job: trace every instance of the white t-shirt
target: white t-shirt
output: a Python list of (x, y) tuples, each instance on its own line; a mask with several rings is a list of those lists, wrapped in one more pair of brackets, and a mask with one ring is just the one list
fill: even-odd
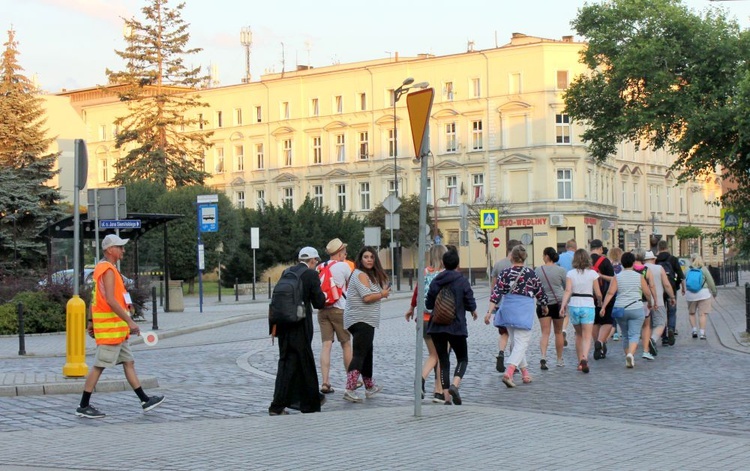
[(569, 301), (568, 305), (572, 307), (595, 307), (593, 286), (594, 281), (599, 278), (599, 274), (591, 269), (586, 269), (582, 272), (577, 269), (568, 270), (566, 277), (572, 281), (572, 294), (583, 294), (591, 296), (578, 296), (572, 295)]
[(331, 306), (343, 310), (346, 305), (345, 295), (347, 290), (347, 282), (351, 274), (351, 270), (348, 264), (344, 261), (329, 261), (325, 263), (331, 264), (330, 269), (334, 283), (341, 288), (342, 296)]

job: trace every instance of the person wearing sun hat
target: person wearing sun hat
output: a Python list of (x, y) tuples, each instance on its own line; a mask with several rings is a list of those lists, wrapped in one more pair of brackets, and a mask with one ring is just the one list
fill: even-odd
[(658, 354), (656, 343), (661, 337), (667, 323), (667, 307), (665, 304), (665, 292), (667, 302), (673, 305), (675, 302), (675, 295), (671, 285), (664, 269), (660, 264), (656, 263), (656, 255), (651, 251), (646, 251), (644, 258), (645, 265), (653, 275), (654, 285), (656, 293), (654, 304), (651, 309), (650, 321), (651, 323), (651, 336), (648, 342), (649, 348), (649, 352), (653, 357)]
[(103, 239), (101, 246), (104, 253), (102, 259), (96, 266), (93, 273), (94, 286), (91, 295), (91, 317), (86, 328), (90, 336), (96, 340), (97, 348), (94, 366), (86, 379), (80, 404), (76, 411), (77, 416), (85, 418), (101, 418), (106, 416), (90, 404), (90, 398), (97, 383), (105, 368), (122, 363), (126, 378), (140, 400), (144, 412), (149, 411), (161, 404), (164, 400), (163, 396), (148, 396), (143, 390), (135, 370), (133, 357), (128, 341), (130, 334), (140, 335), (140, 329), (130, 316), (129, 308), (132, 303), (116, 264), (123, 258), (128, 239), (123, 239), (113, 233)]
[(320, 354), (321, 392), (325, 394), (333, 393), (334, 389), (330, 383), (330, 364), (331, 350), (335, 335), (341, 345), (344, 365), (346, 371), (352, 358), (351, 335), (344, 327), (343, 315), (346, 302), (344, 294), (347, 289), (348, 281), (352, 271), (346, 259), (347, 253), (347, 244), (336, 237), (327, 244), (326, 251), (330, 258), (327, 262), (323, 262), (316, 267), (317, 272), (331, 277), (333, 284), (332, 288), (337, 291), (337, 298), (318, 311), (318, 321), (320, 328), (322, 345)]

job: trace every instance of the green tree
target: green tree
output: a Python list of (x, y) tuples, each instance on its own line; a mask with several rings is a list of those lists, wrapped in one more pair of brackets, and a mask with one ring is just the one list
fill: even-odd
[(212, 133), (195, 130), (206, 122), (199, 115), (192, 117), (194, 109), (208, 106), (193, 89), (206, 80), (199, 68), (187, 68), (185, 58), (202, 50), (187, 47), (190, 35), (181, 14), (185, 4), (181, 3), (174, 8), (168, 7), (168, 0), (148, 0), (149, 5), (141, 9), (145, 20), (125, 19), (127, 48), (123, 51), (114, 51), (128, 63), (124, 71), (106, 71), (111, 85), (115, 86), (120, 99), (127, 102), (129, 114), (116, 119), (115, 124), (121, 128), (116, 138), (116, 148), (127, 148), (127, 154), (115, 164), (117, 172), (114, 178), (115, 183), (122, 184), (144, 179), (158, 182), (167, 187), (202, 184), (209, 175), (203, 168), (204, 153), (211, 145), (208, 140)]
[(606, 2), (586, 4), (572, 23), (577, 33), (589, 41), (582, 53), (582, 62), (590, 69), (588, 74), (578, 77), (564, 95), (567, 114), (588, 126), (582, 136), (596, 160), (603, 161), (616, 152), (618, 143), (625, 140), (656, 149), (664, 148), (674, 153), (677, 158), (673, 166), (681, 175), (682, 182), (713, 174), (720, 167), (724, 179), (735, 182), (739, 187), (722, 195), (723, 206), (737, 208), (750, 205), (750, 68), (750, 32), (743, 30), (721, 10), (710, 10), (700, 15), (690, 10), (677, 0), (614, 0)]
[(36, 238), (42, 228), (51, 220), (61, 215), (58, 205), (61, 197), (59, 191), (49, 185), (49, 180), (57, 174), (54, 168), (58, 154), (47, 154), (53, 139), (46, 136), (44, 111), (42, 107), (42, 99), (37, 96), (38, 91), (31, 81), (22, 74), (23, 70), (18, 61), (18, 44), (15, 38), (15, 31), (10, 29), (0, 65), (0, 163), (0, 214), (2, 221), (0, 232), (0, 256), (6, 264), (17, 257), (24, 265), (39, 265), (45, 257), (44, 245)]
[(500, 201), (491, 196), (486, 198), (483, 202), (479, 202), (468, 205), (469, 209), (467, 215), (467, 219), (469, 223), (469, 238), (474, 234), (477, 238), (485, 247), (485, 254), (487, 262), (487, 273), (488, 279), (492, 268), (493, 263), (489, 246), (489, 237), (492, 231), (487, 229), (482, 228), (480, 223), (482, 210), (486, 210), (493, 209), (498, 210), (498, 217), (501, 219), (509, 214), (509, 203), (506, 201)]

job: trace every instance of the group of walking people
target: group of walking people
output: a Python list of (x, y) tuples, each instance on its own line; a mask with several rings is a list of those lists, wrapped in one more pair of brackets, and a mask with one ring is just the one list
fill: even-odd
[[(549, 338), (553, 336), (557, 367), (564, 367), (563, 350), (567, 343), (567, 324), (573, 324), (577, 371), (589, 374), (592, 349), (594, 361), (607, 358), (609, 341), (622, 339), (626, 368), (634, 368), (639, 343), (642, 349), (641, 358), (651, 362), (658, 354), (657, 343), (661, 338), (662, 346), (674, 346), (676, 334), (676, 296), (680, 290), (687, 300), (693, 338), (705, 339), (706, 316), (717, 293), (714, 281), (699, 255), (693, 255), (686, 275), (675, 256), (670, 255), (665, 240), (658, 243), (658, 255), (640, 248), (625, 253), (617, 247), (607, 252), (600, 240), (593, 239), (588, 250), (578, 248), (575, 240), (567, 241), (565, 252), (558, 254), (554, 247), (544, 248), (542, 265), (534, 268), (526, 266), (527, 251), (519, 241), (508, 242), (508, 256), (495, 264), (492, 271), (493, 285), (484, 322), (496, 326), (500, 335), (496, 367), (508, 389), (516, 387), (514, 372), (520, 372), (523, 384), (533, 381), (526, 355), (530, 347), (534, 316), (540, 324), (540, 370), (548, 370)], [(352, 264), (346, 260), (346, 244), (335, 238), (325, 249), (332, 259), (322, 265), (316, 248), (304, 247), (298, 255), (306, 317), (297, 323), (276, 326), (280, 353), (274, 398), (269, 409), (269, 415), (287, 414), (286, 408), (315, 413), (334, 390), (330, 383), (330, 356), (334, 335), (341, 345), (347, 376), (343, 399), (359, 404), (365, 400), (357, 390), (364, 385), (364, 398), (370, 398), (382, 390), (373, 378), (373, 346), (375, 329), (379, 327), (382, 300), (389, 298), (391, 285), (374, 247), (362, 247)], [(422, 398), (426, 396), (425, 383), (434, 374), (433, 403), (462, 405), (459, 389), (468, 366), (467, 313), (477, 320), (477, 305), (470, 283), (458, 270), (460, 261), (456, 247), (436, 245), (430, 249), (424, 276), (425, 312), (416, 314), (418, 288), (414, 292), (405, 319), (423, 323), (423, 336), (428, 353), (422, 372)], [(312, 308), (317, 309), (322, 339), (321, 364), (323, 383), (319, 385), (311, 344), (313, 332)], [(320, 269), (325, 266), (342, 295), (332, 301), (321, 288)], [(448, 319), (439, 319), (433, 314), (447, 303), (452, 311)], [(451, 376), (450, 352), (455, 356), (456, 364)]]

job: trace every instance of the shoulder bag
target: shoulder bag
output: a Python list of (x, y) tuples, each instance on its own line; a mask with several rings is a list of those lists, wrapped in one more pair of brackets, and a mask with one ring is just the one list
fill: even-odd
[(526, 330), (530, 330), (533, 325), (533, 318), (535, 314), (535, 300), (528, 296), (512, 293), (522, 273), (523, 268), (516, 277), (507, 294), (504, 294), (499, 304), (495, 315), (493, 324), (497, 327), (508, 327)]

